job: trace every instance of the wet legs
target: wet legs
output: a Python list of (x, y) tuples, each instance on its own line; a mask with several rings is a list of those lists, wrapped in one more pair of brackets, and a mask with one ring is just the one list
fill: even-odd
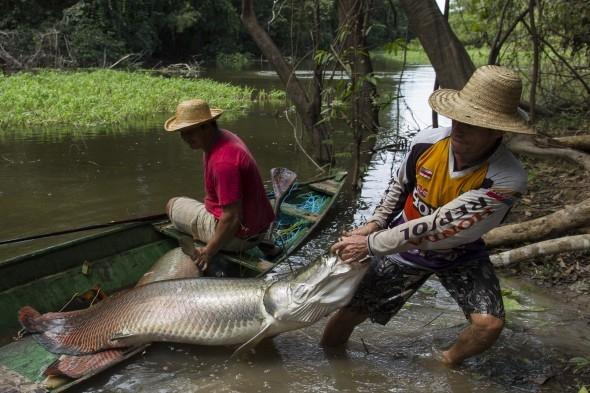
[(470, 325), (461, 332), (456, 342), (448, 349), (442, 353), (442, 360), (445, 364), (452, 365), (457, 365), (467, 358), (481, 353), (493, 345), (499, 336), (504, 324), (503, 320), (490, 314), (471, 314), (470, 319)]
[(324, 330), (320, 344), (327, 347), (332, 347), (344, 345), (347, 342), (355, 327), (367, 319), (368, 314), (363, 312), (350, 310), (352, 309), (343, 308), (337, 311), (329, 320)]

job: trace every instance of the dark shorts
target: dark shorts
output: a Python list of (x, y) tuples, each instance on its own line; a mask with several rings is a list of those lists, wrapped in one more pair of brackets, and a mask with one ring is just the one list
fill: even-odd
[(472, 314), (490, 314), (504, 320), (505, 313), (498, 279), (488, 258), (474, 260), (446, 270), (441, 272), (434, 272), (410, 266), (390, 257), (381, 258), (373, 258), (371, 266), (347, 308), (360, 311), (367, 312), (372, 321), (385, 325), (401, 308), (406, 301), (416, 292), (432, 274), (436, 275), (442, 284), (461, 308), (467, 318)]

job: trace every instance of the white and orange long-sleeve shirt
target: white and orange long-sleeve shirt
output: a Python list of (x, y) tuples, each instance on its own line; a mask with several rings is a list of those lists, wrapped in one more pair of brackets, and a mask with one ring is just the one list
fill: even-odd
[(501, 223), (512, 206), (526, 190), (526, 173), (519, 162), (503, 144), (499, 143), (494, 152), (483, 162), (460, 171), (455, 171), (449, 127), (424, 130), (416, 135), (396, 177), (392, 179), (380, 203), (369, 222), (376, 222), (382, 229), (368, 236), (369, 254), (380, 256), (397, 253), (404, 262), (434, 270), (441, 270), (466, 260), (486, 255), (485, 246), (480, 236)]

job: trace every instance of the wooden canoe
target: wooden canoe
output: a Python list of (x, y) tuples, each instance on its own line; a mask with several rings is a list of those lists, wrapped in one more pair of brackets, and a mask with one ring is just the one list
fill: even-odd
[[(0, 347), (0, 390), (61, 392), (75, 386), (116, 363), (75, 380), (68, 381), (56, 388), (48, 389), (44, 386), (41, 372), (58, 357), (46, 351), (30, 337), (12, 340), (18, 331), (17, 310), (28, 304), (41, 312), (58, 311), (79, 294), (98, 288), (105, 294), (111, 294), (121, 289), (132, 287), (160, 256), (178, 245), (184, 235), (173, 228), (167, 220), (126, 224), (115, 227), (0, 262), (0, 329), (7, 344)], [(271, 261), (265, 260), (262, 252), (257, 247), (241, 254), (219, 253), (212, 265), (217, 267), (212, 274), (244, 277), (262, 275), (283, 262), (307, 240), (332, 207), (344, 184), (346, 172), (338, 173), (311, 181), (296, 183), (282, 202), (275, 226), (274, 240), (281, 248), (281, 253)], [(142, 351), (142, 347), (130, 349), (122, 361)]]

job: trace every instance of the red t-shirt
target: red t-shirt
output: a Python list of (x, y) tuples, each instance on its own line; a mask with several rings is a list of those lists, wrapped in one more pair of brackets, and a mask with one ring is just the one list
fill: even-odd
[(245, 144), (238, 136), (226, 130), (221, 130), (221, 134), (209, 152), (203, 155), (205, 178), (205, 209), (219, 219), (222, 214), (224, 206), (241, 201), (241, 226), (236, 235), (242, 238), (257, 234), (265, 230), (274, 219), (274, 213), (266, 194), (255, 160)]

